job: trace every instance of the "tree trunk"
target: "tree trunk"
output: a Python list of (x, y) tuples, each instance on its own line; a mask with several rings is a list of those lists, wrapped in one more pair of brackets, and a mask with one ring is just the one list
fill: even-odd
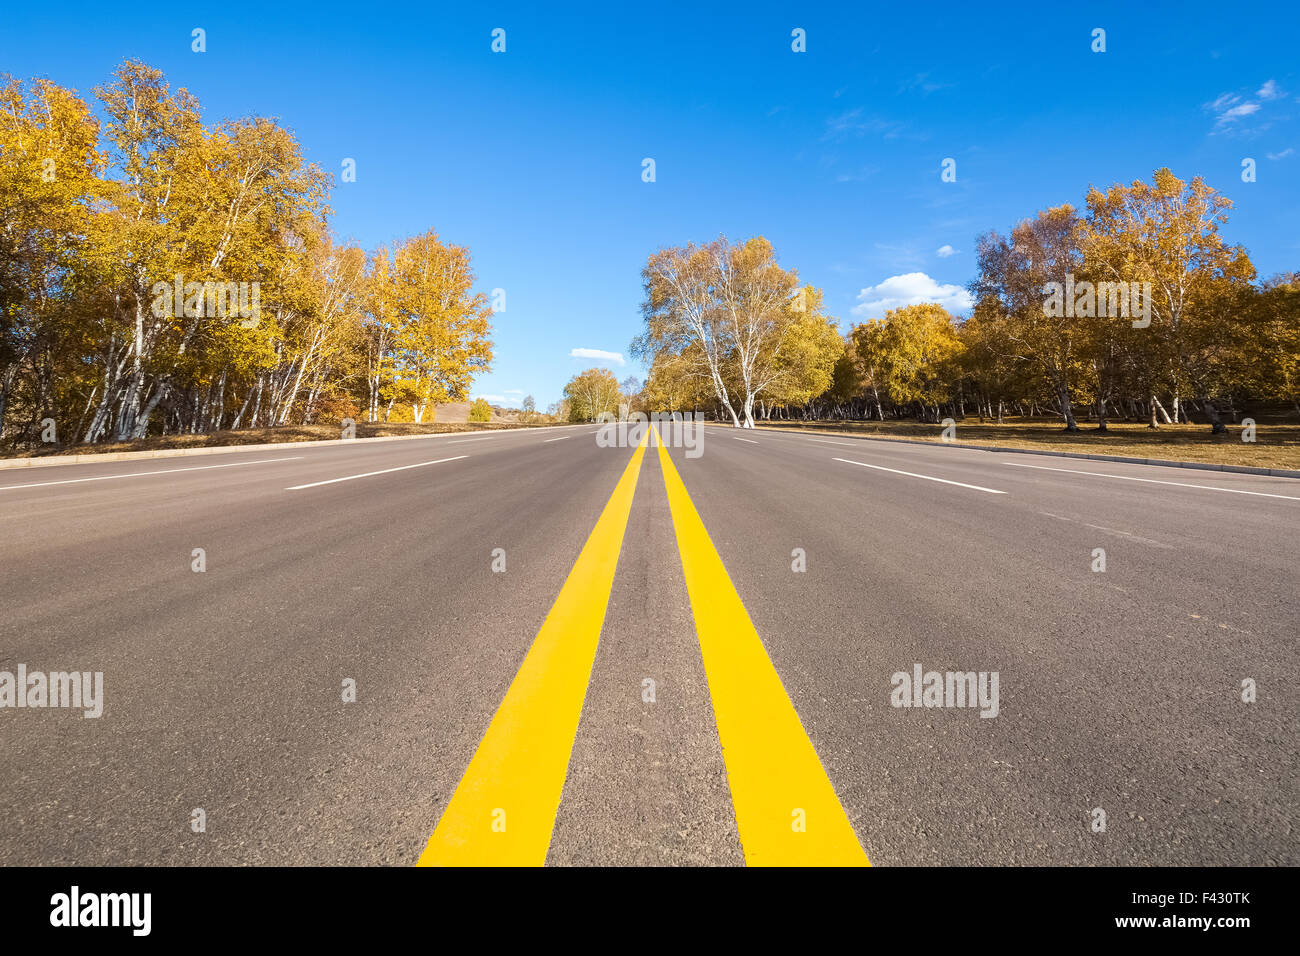
[(1212, 430), (1212, 434), (1226, 434), (1226, 427), (1222, 420), (1218, 410), (1214, 403), (1209, 396), (1204, 396), (1203, 402), (1207, 416), (1211, 422)]
[(1079, 429), (1073, 411), (1068, 389), (1063, 385), (1058, 386), (1058, 400), (1060, 404), (1060, 411), (1066, 423), (1065, 428), (1066, 432), (1077, 432)]
[(1154, 404), (1154, 408), (1158, 411), (1165, 424), (1174, 424), (1169, 414), (1156, 396), (1152, 395), (1152, 400)]
[(743, 408), (744, 416), (744, 423), (743, 427), (751, 429), (755, 427), (753, 416), (753, 408), (754, 396), (747, 393)]

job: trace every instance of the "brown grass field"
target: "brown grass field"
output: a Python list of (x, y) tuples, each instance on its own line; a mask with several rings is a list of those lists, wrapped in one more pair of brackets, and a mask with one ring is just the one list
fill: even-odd
[[(1300, 424), (1258, 424), (1255, 442), (1243, 442), (1241, 425), (1228, 425), (1227, 435), (1212, 436), (1209, 425), (1163, 425), (1155, 431), (1140, 423), (1111, 422), (1106, 433), (1097, 432), (1096, 426), (1081, 423), (1079, 433), (1065, 433), (1059, 421), (1007, 420), (1003, 425), (969, 418), (956, 423), (955, 444), (984, 445), (1253, 467), (1300, 470)], [(941, 442), (941, 425), (905, 421), (891, 422), (834, 421), (830, 422), (761, 422), (759, 426), (845, 435), (867, 435), (884, 439), (902, 439)]]

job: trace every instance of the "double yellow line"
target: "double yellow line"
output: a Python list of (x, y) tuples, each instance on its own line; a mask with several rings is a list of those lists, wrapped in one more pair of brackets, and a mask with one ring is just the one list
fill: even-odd
[(644, 437), (620, 478), (444, 812), (417, 865), (541, 866), (545, 861), (601, 631), (646, 444)]
[[(419, 865), (543, 865), (547, 854), (647, 440), (648, 432), (631, 458), (419, 860)], [(848, 818), (672, 461), (654, 432), (729, 780), (739, 837), (748, 865), (869, 865)]]

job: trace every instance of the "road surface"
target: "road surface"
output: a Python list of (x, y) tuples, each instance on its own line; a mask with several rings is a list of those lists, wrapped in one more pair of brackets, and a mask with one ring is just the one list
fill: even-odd
[[(1300, 864), (1299, 650), (1300, 480), (708, 426), (699, 458), (649, 439), (640, 447), (600, 448), (592, 425), (537, 430), (0, 471), (0, 670), (103, 672), (103, 716), (59, 707), (0, 708), (0, 864), (750, 864), (796, 862), (899, 864)], [(915, 670), (997, 674), (997, 706), (897, 707), (899, 681)]]

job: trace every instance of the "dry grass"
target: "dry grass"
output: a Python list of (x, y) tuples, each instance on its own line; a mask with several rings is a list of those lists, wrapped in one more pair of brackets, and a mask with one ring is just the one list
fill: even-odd
[[(1231, 424), (1226, 435), (1213, 436), (1208, 425), (1164, 425), (1154, 431), (1139, 423), (1110, 423), (1107, 433), (1097, 432), (1095, 425), (1081, 425), (1079, 433), (1066, 433), (1058, 421), (1008, 421), (1004, 424), (982, 423), (969, 418), (956, 424), (956, 444), (984, 445), (1242, 466), (1300, 470), (1300, 425), (1257, 425), (1256, 442), (1242, 442), (1242, 428)], [(942, 427), (914, 422), (851, 422), (763, 422), (763, 426), (836, 434), (941, 442)]]
[[(19, 453), (21, 457), (45, 457), (67, 455), (126, 452), (298, 442), (338, 439), (342, 436), (338, 424), (316, 425), (289, 425), (277, 427), (220, 431), (204, 434), (161, 436), (126, 442), (91, 445), (44, 446)], [(355, 438), (435, 434), (482, 430), (496, 430), (535, 427), (551, 423), (541, 422), (529, 425), (496, 421), (488, 423), (446, 422), (425, 424), (356, 422)]]

